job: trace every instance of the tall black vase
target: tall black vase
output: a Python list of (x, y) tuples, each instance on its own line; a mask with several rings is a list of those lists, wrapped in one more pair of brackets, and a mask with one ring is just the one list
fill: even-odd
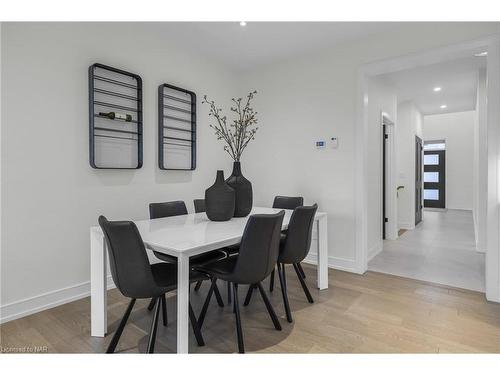
[(250, 212), (252, 208), (253, 200), (253, 195), (252, 186), (251, 182), (244, 177), (241, 172), (240, 162), (234, 162), (233, 166), (233, 170), (231, 175), (226, 181), (227, 184), (235, 190), (235, 206), (234, 217), (243, 217), (247, 216)]
[(228, 221), (233, 217), (235, 210), (235, 190), (224, 181), (224, 175), (222, 170), (218, 170), (215, 183), (205, 191), (205, 198), (206, 214), (209, 219), (213, 221)]

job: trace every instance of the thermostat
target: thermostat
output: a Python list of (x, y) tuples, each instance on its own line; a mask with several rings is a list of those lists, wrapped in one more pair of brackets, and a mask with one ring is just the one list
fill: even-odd
[(331, 137), (331, 148), (335, 149), (338, 148), (338, 137)]
[(326, 142), (322, 140), (320, 141), (316, 141), (316, 148), (320, 149), (325, 147), (326, 143)]

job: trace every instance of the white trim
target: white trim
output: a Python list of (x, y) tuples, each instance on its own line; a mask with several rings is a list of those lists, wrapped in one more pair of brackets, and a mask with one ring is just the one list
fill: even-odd
[[(359, 274), (364, 274), (356, 266), (356, 261), (352, 259), (348, 259), (330, 256), (328, 258), (328, 268)], [(307, 257), (303, 261), (303, 263), (317, 265), (317, 253), (309, 253)]]
[(411, 230), (415, 229), (415, 224), (410, 223), (406, 222), (399, 222), (398, 224), (398, 228), (400, 229)]
[[(90, 281), (45, 293), (7, 304), (0, 307), (0, 323), (5, 323), (17, 319), (45, 310), (55, 307), (90, 296)], [(111, 276), (108, 276), (107, 284), (109, 289), (107, 290), (115, 288), (115, 286)]]
[(500, 55), (499, 48), (500, 34), (497, 34), (471, 41), (433, 49), (396, 58), (365, 64), (358, 69), (357, 92), (355, 135), (356, 145), (356, 187), (355, 196), (356, 208), (355, 212), (356, 238), (356, 264), (355, 268), (363, 273), (367, 270), (368, 259), (367, 238), (367, 223), (368, 217), (367, 206), (368, 188), (365, 182), (368, 170), (367, 166), (368, 118), (368, 101), (367, 78), (371, 76), (424, 66), (462, 57), (464, 52), (477, 48), (488, 48), (488, 104), (487, 108), (488, 138), (488, 192), (487, 197), (488, 203), (486, 269), (486, 296), (488, 300), (500, 302), (500, 241), (499, 234), (500, 225), (497, 171), (498, 163), (497, 159), (500, 154), (500, 134), (496, 129), (500, 121)]
[(500, 154), (500, 133), (498, 129), (500, 121), (500, 43), (497, 41), (492, 41), (488, 44), (487, 71), (487, 155), (488, 161), (487, 166), (488, 170), (487, 177), (487, 193), (486, 197), (487, 201), (486, 260), (486, 296), (487, 300), (500, 302), (500, 247), (499, 229), (500, 229), (498, 180), (499, 176), (499, 169), (498, 157)]
[(383, 243), (381, 240), (380, 242), (371, 247), (368, 251), (368, 262), (369, 262), (377, 255), (383, 250)]

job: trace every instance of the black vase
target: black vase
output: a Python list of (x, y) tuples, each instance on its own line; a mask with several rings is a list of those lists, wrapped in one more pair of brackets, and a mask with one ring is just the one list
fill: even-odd
[(231, 175), (226, 181), (227, 184), (234, 189), (235, 193), (235, 206), (234, 217), (243, 217), (247, 216), (250, 212), (252, 208), (253, 200), (253, 195), (252, 186), (251, 182), (242, 175), (241, 170), (240, 162), (234, 162), (233, 166), (233, 170)]
[(235, 210), (235, 191), (224, 180), (224, 174), (222, 170), (218, 170), (215, 183), (205, 191), (205, 198), (206, 214), (209, 219), (213, 221), (228, 221), (233, 217)]

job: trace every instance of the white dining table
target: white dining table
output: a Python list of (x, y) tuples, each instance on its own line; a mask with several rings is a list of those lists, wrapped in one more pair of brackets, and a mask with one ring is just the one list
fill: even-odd
[[(167, 254), (178, 258), (177, 317), (177, 353), (188, 353), (189, 321), (188, 317), (189, 295), (189, 257), (227, 246), (236, 244), (240, 242), (248, 217), (236, 218), (223, 222), (215, 222), (208, 219), (204, 212), (149, 220), (134, 221), (147, 249)], [(107, 333), (107, 281), (108, 275), (106, 242), (99, 226), (90, 227), (91, 285), (91, 336), (104, 337)], [(328, 288), (327, 213), (317, 212), (315, 216), (318, 252), (317, 263), (317, 288), (322, 289)], [(260, 207), (253, 207), (250, 214), (269, 214), (279, 212), (279, 209)], [(286, 210), (281, 229), (286, 229), (293, 210)]]

